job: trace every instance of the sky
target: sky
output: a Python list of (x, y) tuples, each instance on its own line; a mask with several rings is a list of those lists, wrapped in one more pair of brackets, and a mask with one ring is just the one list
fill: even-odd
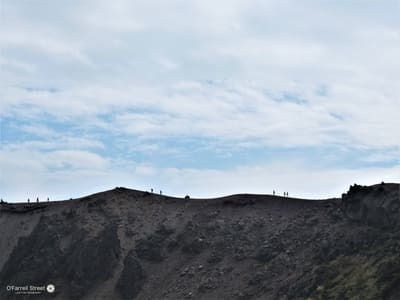
[(337, 1), (179, 0), (112, 0), (59, 1), (47, 0), (0, 0), (0, 106), (1, 128), (0, 171), (0, 196), (7, 201), (24, 201), (28, 198), (69, 199), (120, 186), (144, 190), (154, 189), (173, 196), (213, 197), (237, 193), (278, 193), (289, 192), (289, 196), (317, 199), (340, 196), (352, 183), (365, 184), (400, 181), (399, 159), (400, 155), (400, 1), (341, 0)]

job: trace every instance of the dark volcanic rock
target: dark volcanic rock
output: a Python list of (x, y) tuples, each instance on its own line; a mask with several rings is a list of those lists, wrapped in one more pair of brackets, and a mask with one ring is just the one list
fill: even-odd
[(186, 254), (193, 255), (198, 255), (203, 251), (206, 246), (205, 236), (202, 231), (197, 224), (193, 224), (190, 220), (186, 225), (183, 231), (178, 234), (177, 238), (177, 242), (181, 247), (181, 251)]
[(81, 244), (75, 244), (69, 249), (70, 253), (67, 257), (64, 270), (67, 280), (74, 285), (71, 296), (79, 297), (83, 295), (92, 288), (111, 277), (120, 255), (120, 246), (116, 231), (116, 225), (107, 225), (97, 237)]
[(279, 254), (280, 253), (272, 249), (265, 245), (262, 245), (257, 251), (255, 255), (255, 259), (256, 259), (259, 261), (264, 263), (269, 261)]
[(380, 184), (368, 187), (354, 186), (341, 198), (313, 201), (266, 195), (237, 195), (214, 199), (180, 199), (121, 188), (75, 200), (47, 204), (46, 209), (17, 214), (19, 204), (8, 204), (4, 211), (0, 206), (0, 299), (32, 299), (27, 295), (16, 295), (6, 291), (6, 285), (42, 285), (53, 283), (56, 288), (55, 294), (43, 293), (37, 299), (272, 299), (400, 299), (400, 231), (399, 184)]
[(151, 235), (144, 239), (138, 240), (135, 249), (136, 253), (139, 258), (154, 262), (161, 262), (164, 258), (163, 254), (162, 253), (162, 244), (163, 240), (160, 239), (156, 236)]
[[(110, 278), (117, 263), (120, 249), (115, 226), (107, 226), (96, 238), (85, 240), (87, 233), (73, 225), (67, 226), (59, 220), (42, 217), (30, 236), (21, 238), (8, 260), (0, 272), (0, 282), (18, 286), (31, 285), (44, 285), (52, 283), (58, 286), (71, 286), (61, 291), (56, 290), (56, 295), (59, 293), (65, 296), (79, 298), (83, 296), (98, 284)], [(0, 299), (12, 296), (1, 288)], [(66, 246), (61, 245), (61, 237), (68, 237), (69, 242)]]
[(139, 258), (154, 262), (161, 262), (165, 258), (164, 249), (167, 246), (171, 246), (171, 243), (165, 243), (166, 239), (175, 231), (172, 229), (168, 229), (164, 226), (160, 226), (155, 232), (149, 235), (145, 238), (138, 240), (135, 249), (136, 253)]
[(117, 293), (121, 296), (122, 299), (135, 299), (140, 292), (146, 280), (146, 276), (142, 267), (140, 263), (134, 255), (135, 253), (131, 250), (125, 258), (124, 263), (124, 267), (116, 286)]
[(346, 217), (352, 220), (371, 223), (376, 225), (387, 226), (400, 223), (400, 191), (398, 185), (381, 183), (383, 184), (368, 186), (352, 185), (347, 193), (342, 195), (342, 199), (344, 210)]

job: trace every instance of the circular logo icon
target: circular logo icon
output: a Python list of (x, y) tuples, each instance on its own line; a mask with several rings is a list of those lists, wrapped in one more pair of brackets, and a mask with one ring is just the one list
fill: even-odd
[(47, 292), (50, 293), (54, 293), (55, 290), (55, 286), (52, 284), (48, 284), (46, 288)]

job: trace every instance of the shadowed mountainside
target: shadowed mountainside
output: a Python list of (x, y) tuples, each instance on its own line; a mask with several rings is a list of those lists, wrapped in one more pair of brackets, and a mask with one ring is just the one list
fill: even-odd
[[(74, 200), (35, 204), (1, 204), (0, 221), (0, 299), (259, 299), (400, 299), (400, 213), (399, 184), (379, 184), (366, 187), (356, 185), (340, 198), (316, 201), (280, 197), (276, 196), (243, 194), (214, 199), (181, 199), (121, 188)], [(42, 292), (39, 296), (19, 295), (7, 290), (6, 286), (45, 285), (55, 284), (55, 293)]]

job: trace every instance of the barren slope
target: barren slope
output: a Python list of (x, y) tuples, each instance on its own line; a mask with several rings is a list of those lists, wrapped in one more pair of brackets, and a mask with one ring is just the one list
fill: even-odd
[(301, 299), (323, 297), (327, 299), (400, 299), (400, 230), (399, 184), (385, 184), (368, 187), (355, 186), (340, 199), (313, 201), (262, 195), (237, 195), (215, 199), (188, 199), (172, 198), (124, 188), (120, 188), (74, 200), (46, 203), (34, 210), (34, 204), (26, 208), (24, 204), (3, 205), (0, 214), (0, 299), (30, 299), (36, 296), (16, 295), (6, 290), (6, 286), (40, 285), (55, 284), (55, 294), (43, 293), (37, 299), (267, 299)]

